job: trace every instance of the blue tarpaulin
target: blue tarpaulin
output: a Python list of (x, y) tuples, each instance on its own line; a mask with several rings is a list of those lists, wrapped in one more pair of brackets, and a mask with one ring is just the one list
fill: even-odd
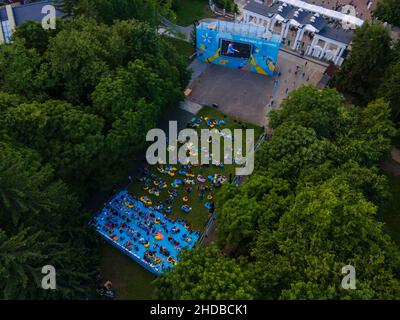
[(149, 271), (157, 275), (172, 268), (179, 260), (179, 253), (183, 250), (187, 249), (192, 249), (199, 238), (199, 233), (190, 230), (188, 225), (183, 219), (173, 220), (136, 199), (126, 191), (122, 191), (111, 200), (106, 205), (100, 213), (95, 216), (93, 221), (97, 231), (104, 239), (115, 247), (120, 250)]

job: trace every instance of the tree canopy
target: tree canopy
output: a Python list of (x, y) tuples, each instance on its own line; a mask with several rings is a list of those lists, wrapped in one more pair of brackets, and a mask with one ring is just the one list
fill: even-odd
[(400, 26), (400, 5), (399, 1), (395, 0), (381, 0), (380, 2), (379, 0), (377, 7), (374, 12), (374, 16), (385, 22), (387, 22), (393, 24), (397, 26)]
[(204, 248), (199, 247), (183, 254), (182, 255), (182, 261), (171, 272), (163, 274), (156, 279), (156, 289), (154, 295), (154, 299), (173, 299), (178, 300), (209, 299), (227, 300), (234, 299), (238, 300), (245, 299), (252, 299), (254, 292), (253, 282), (246, 268), (242, 268), (233, 260), (224, 258), (216, 247), (212, 247)]
[(362, 102), (370, 101), (374, 97), (374, 93), (379, 85), (387, 67), (390, 62), (391, 44), (391, 40), (389, 34), (389, 29), (382, 24), (371, 24), (365, 23), (357, 29), (354, 35), (352, 43), (352, 49), (350, 55), (340, 69), (335, 75), (333, 79), (333, 85), (342, 92), (348, 93), (353, 95)]
[[(79, 0), (75, 1), (63, 1), (63, 8), (71, 18), (57, 22), (57, 30), (45, 30), (36, 22), (24, 22), (16, 28), (10, 45), (0, 45), (0, 299), (86, 299), (91, 297), (93, 277), (99, 263), (98, 243), (93, 232), (88, 226), (90, 215), (84, 207), (93, 191), (109, 190), (126, 175), (135, 156), (144, 150), (146, 131), (155, 127), (163, 111), (176, 106), (183, 97), (182, 91), (190, 77), (185, 61), (165, 39), (157, 34), (155, 22), (162, 10), (170, 10), (168, 1), (110, 1)], [(42, 290), (41, 285), (41, 267), (52, 264), (57, 270), (57, 290)], [(93, 6), (93, 12), (88, 13), (86, 5)]]

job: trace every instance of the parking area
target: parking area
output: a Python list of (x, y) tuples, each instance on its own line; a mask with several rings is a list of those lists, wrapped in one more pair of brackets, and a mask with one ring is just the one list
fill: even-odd
[(317, 84), (321, 78), (326, 68), (326, 66), (311, 60), (306, 60), (296, 55), (281, 50), (278, 59), (278, 70), (281, 76), (271, 77), (215, 65), (208, 65), (200, 75), (191, 82), (191, 93), (188, 97), (188, 100), (203, 105), (208, 105), (217, 104), (220, 110), (224, 113), (232, 117), (261, 126), (266, 126), (267, 122), (266, 115), (269, 110), (278, 107), (283, 99), (293, 90), (305, 84)]

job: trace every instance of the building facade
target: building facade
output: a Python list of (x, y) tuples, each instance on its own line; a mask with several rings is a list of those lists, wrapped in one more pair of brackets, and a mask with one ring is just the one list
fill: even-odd
[(310, 4), (297, 0), (285, 0), (275, 1), (270, 5), (263, 4), (262, 1), (251, 0), (244, 8), (243, 13), (243, 22), (267, 27), (273, 33), (279, 33), (282, 45), (303, 55), (307, 55), (320, 60), (332, 63), (336, 65), (341, 65), (348, 52), (355, 28), (363, 24), (361, 19), (332, 10)]

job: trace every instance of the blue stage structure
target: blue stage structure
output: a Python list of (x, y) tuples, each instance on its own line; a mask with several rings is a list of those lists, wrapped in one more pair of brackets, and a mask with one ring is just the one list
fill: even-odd
[(248, 24), (242, 24), (217, 20), (202, 22), (196, 27), (196, 38), (197, 56), (198, 60), (223, 66), (270, 76), (274, 74), (280, 46), (279, 36), (271, 33), (267, 28)]
[(122, 191), (109, 201), (100, 213), (94, 216), (92, 222), (96, 228), (97, 232), (109, 243), (155, 275), (171, 270), (179, 262), (179, 253), (183, 250), (189, 250), (194, 247), (200, 236), (199, 232), (191, 231), (188, 225), (183, 219), (173, 220), (165, 216), (151, 207), (146, 206), (140, 201), (132, 196), (126, 191)]

